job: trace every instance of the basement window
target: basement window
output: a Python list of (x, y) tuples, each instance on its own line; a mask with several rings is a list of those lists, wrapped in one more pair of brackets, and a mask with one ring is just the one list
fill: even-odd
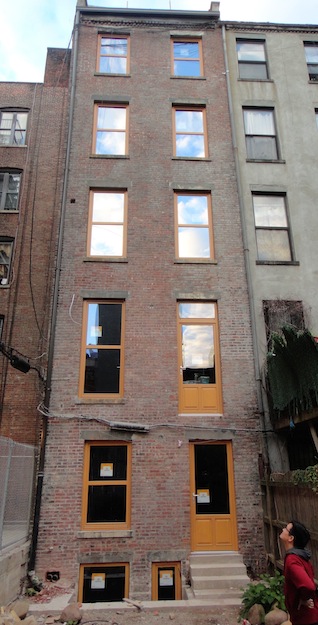
[(81, 565), (80, 569), (79, 590), (79, 595), (78, 600), (82, 603), (110, 602), (121, 601), (129, 596), (129, 563), (108, 563), (106, 564), (89, 564)]

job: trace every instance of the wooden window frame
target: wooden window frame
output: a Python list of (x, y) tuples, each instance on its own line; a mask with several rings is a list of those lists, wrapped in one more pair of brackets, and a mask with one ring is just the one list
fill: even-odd
[[(128, 156), (128, 146), (129, 124), (129, 105), (126, 103), (104, 103), (100, 102), (94, 104), (94, 113), (93, 136), (93, 143), (92, 150), (94, 155), (98, 157), (118, 158)], [(122, 154), (113, 153), (111, 154), (104, 154), (96, 152), (97, 140), (97, 132), (102, 130), (110, 132), (121, 132), (125, 134), (125, 152)], [(111, 129), (100, 129), (97, 127), (98, 119), (98, 113), (100, 108), (115, 109), (125, 109), (126, 113), (126, 123), (125, 130)]]
[[(24, 110), (18, 110), (2, 109), (0, 112), (0, 147), (20, 147), (26, 145), (26, 138), (28, 119), (28, 111)], [(7, 113), (12, 115), (12, 123), (10, 129), (10, 134), (9, 142), (5, 143), (2, 143), (1, 138), (1, 130), (9, 130), (9, 129), (3, 128), (2, 123), (2, 115)], [(22, 114), (26, 115), (26, 121), (25, 128), (19, 129), (17, 127), (18, 115)], [(23, 133), (23, 142), (16, 142), (15, 137), (18, 132)]]
[(125, 583), (124, 598), (129, 598), (129, 576), (130, 570), (129, 563), (125, 562), (107, 562), (105, 563), (86, 563), (80, 564), (79, 575), (78, 597), (78, 601), (83, 604), (83, 596), (84, 576), (85, 568), (88, 567), (100, 568), (103, 569), (109, 567), (125, 567)]
[[(123, 397), (124, 387), (124, 348), (125, 326), (125, 300), (101, 299), (88, 299), (83, 301), (83, 314), (82, 337), (81, 359), (80, 364), (79, 389), (79, 397), (91, 399), (118, 399)], [(85, 377), (86, 361), (86, 350), (88, 346), (86, 343), (88, 316), (89, 304), (121, 304), (122, 308), (121, 323), (121, 341), (120, 345), (109, 345), (100, 346), (92, 345), (91, 348), (98, 349), (120, 349), (120, 365), (119, 388), (119, 393), (85, 393), (84, 390)]]
[[(84, 449), (83, 483), (82, 500), (82, 514), (81, 529), (86, 531), (119, 530), (126, 530), (130, 529), (131, 521), (131, 485), (132, 463), (132, 446), (130, 442), (124, 441), (86, 441)], [(87, 518), (88, 498), (89, 486), (103, 486), (110, 484), (113, 486), (126, 485), (126, 521), (116, 523), (110, 522), (100, 523), (88, 522)], [(126, 479), (124, 480), (100, 480), (89, 480), (90, 460), (90, 450), (92, 446), (107, 447), (125, 446), (127, 450), (127, 456)]]
[[(268, 80), (269, 76), (268, 65), (266, 50), (266, 41), (261, 39), (253, 39), (237, 38), (236, 41), (237, 56), (239, 72), (239, 78), (242, 80), (257, 80), (261, 81), (264, 80)], [(258, 44), (263, 46), (264, 54), (264, 61), (251, 60), (253, 61), (245, 60), (240, 60), (238, 54), (237, 44), (244, 43), (251, 43)], [(265, 67), (266, 76), (261, 78), (256, 75), (252, 77), (248, 78), (241, 76), (240, 67), (246, 65), (258, 67)]]
[[(87, 243), (87, 256), (93, 258), (104, 258), (106, 259), (127, 258), (127, 216), (128, 194), (127, 189), (102, 189), (90, 189), (89, 204), (88, 234)], [(93, 225), (123, 225), (123, 240), (122, 242), (123, 252), (120, 256), (114, 255), (95, 255), (91, 253), (92, 231)], [(95, 194), (124, 194), (124, 213), (123, 222), (93, 222), (93, 202)]]
[[(173, 143), (173, 156), (178, 159), (201, 160), (207, 159), (209, 155), (208, 148), (207, 124), (206, 117), (206, 106), (190, 106), (174, 105), (172, 109), (172, 113)], [(203, 136), (204, 140), (204, 156), (185, 156), (176, 154), (177, 150), (177, 135), (179, 134), (191, 136)], [(176, 114), (178, 111), (191, 112), (202, 112), (203, 128), (203, 132), (198, 133), (198, 132), (185, 131), (181, 133), (176, 131)]]
[[(180, 78), (201, 78), (204, 76), (203, 57), (202, 37), (179, 37), (171, 37), (171, 60), (172, 76)], [(174, 43), (197, 43), (199, 48), (199, 57), (194, 59), (188, 59), (199, 62), (200, 72), (198, 76), (190, 74), (188, 75), (179, 74), (175, 74), (174, 69), (174, 62), (177, 60), (181, 61), (184, 60), (189, 60), (185, 57), (180, 57), (176, 58), (174, 54)]]
[[(266, 107), (244, 106), (243, 109), (244, 133), (245, 133), (246, 148), (247, 160), (251, 161), (270, 162), (275, 162), (280, 160), (279, 147), (277, 129), (275, 111), (274, 107)], [(256, 133), (252, 134), (247, 132), (247, 129), (245, 123), (245, 113), (252, 111), (264, 111), (272, 113), (272, 118), (274, 130), (274, 134), (266, 134)], [(250, 153), (248, 145), (248, 138), (259, 138), (257, 137), (269, 138), (273, 139), (275, 144), (276, 152), (276, 158), (263, 158), (253, 157)]]
[[(125, 35), (110, 33), (100, 33), (98, 36), (98, 45), (97, 56), (96, 71), (99, 73), (104, 74), (108, 76), (127, 76), (130, 72), (130, 35)], [(101, 59), (105, 57), (108, 58), (113, 58), (113, 55), (107, 55), (102, 54), (101, 50), (102, 46), (102, 38), (109, 39), (117, 39), (126, 40), (127, 44), (127, 55), (115, 55), (114, 59), (115, 58), (126, 58), (126, 72), (121, 73), (113, 72), (105, 72), (101, 71), (100, 66)]]
[[(287, 197), (285, 192), (278, 193), (256, 192), (252, 192), (253, 210), (256, 242), (257, 258), (257, 262), (271, 262), (275, 263), (286, 262), (286, 263), (294, 261), (294, 255), (292, 243), (288, 211), (287, 202)], [(278, 197), (283, 199), (283, 203), (285, 211), (286, 222), (286, 226), (258, 226), (256, 223), (255, 212), (254, 197)], [(285, 260), (272, 258), (268, 259), (262, 259), (259, 257), (258, 244), (258, 240), (257, 235), (258, 231), (267, 231), (265, 232), (279, 231), (286, 232), (289, 244), (290, 258), (289, 260)]]
[[(3, 182), (2, 191), (0, 194), (0, 212), (7, 213), (19, 213), (19, 200), (21, 184), (21, 171), (16, 171), (8, 169), (9, 170), (0, 170), (0, 177), (3, 176)], [(9, 209), (5, 207), (7, 196), (10, 195), (9, 189), (9, 185), (10, 175), (19, 176), (19, 182), (17, 194), (17, 203), (16, 208)]]
[(158, 586), (157, 582), (158, 576), (158, 572), (159, 568), (165, 568), (174, 569), (175, 589), (175, 600), (181, 600), (182, 598), (181, 568), (181, 563), (177, 561), (169, 562), (171, 561), (163, 562), (152, 562), (152, 601), (158, 601)]
[[(175, 241), (176, 259), (187, 261), (203, 262), (214, 259), (214, 247), (213, 230), (212, 207), (212, 198), (210, 192), (174, 191), (174, 203), (175, 225)], [(199, 229), (204, 228), (208, 229), (209, 233), (210, 255), (207, 257), (197, 257), (179, 256), (179, 227), (192, 228), (197, 228)], [(197, 225), (189, 224), (179, 224), (178, 219), (178, 199), (180, 195), (185, 196), (193, 196), (197, 197), (202, 196), (207, 198), (208, 214), (208, 224), (201, 224)]]

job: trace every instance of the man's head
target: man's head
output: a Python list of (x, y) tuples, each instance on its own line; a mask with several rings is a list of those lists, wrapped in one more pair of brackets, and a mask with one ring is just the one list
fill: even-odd
[(284, 545), (286, 550), (294, 548), (303, 549), (305, 548), (310, 538), (309, 532), (304, 525), (295, 520), (291, 520), (283, 529), (280, 535), (280, 539), (281, 539)]

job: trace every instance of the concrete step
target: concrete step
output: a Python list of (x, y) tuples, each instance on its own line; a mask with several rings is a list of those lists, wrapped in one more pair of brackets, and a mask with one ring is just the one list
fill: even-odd
[(190, 565), (195, 564), (200, 564), (204, 565), (210, 562), (217, 563), (218, 565), (237, 562), (242, 563), (242, 556), (237, 552), (227, 552), (221, 551), (219, 552), (192, 552), (189, 557)]
[(196, 600), (208, 601), (212, 600), (216, 602), (215, 604), (226, 605), (224, 602), (231, 602), (227, 605), (241, 605), (242, 590), (250, 581), (247, 575), (245, 566), (241, 555), (236, 552), (205, 552), (203, 553), (192, 553), (189, 558), (190, 566), (190, 571), (191, 589), (192, 597)]
[(191, 574), (194, 576), (198, 575), (203, 576), (208, 576), (218, 574), (218, 576), (241, 575), (246, 576), (246, 569), (245, 565), (241, 562), (222, 563), (208, 562), (210, 563), (203, 564), (191, 563)]
[(235, 589), (240, 590), (244, 586), (245, 586), (248, 580), (246, 575), (235, 575), (227, 576), (223, 575), (222, 577), (214, 576), (191, 576), (192, 586), (196, 595), (197, 590), (216, 590)]
[(204, 605), (204, 603), (211, 605), (216, 606), (226, 605), (241, 606), (242, 596), (242, 591), (234, 590), (227, 590), (223, 592), (219, 590), (212, 590), (206, 591), (202, 590), (196, 591), (194, 594), (192, 587), (185, 587), (185, 599), (189, 601), (198, 601), (199, 605)]

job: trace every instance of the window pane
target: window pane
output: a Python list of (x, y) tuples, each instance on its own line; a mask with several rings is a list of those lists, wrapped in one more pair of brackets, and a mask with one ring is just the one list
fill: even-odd
[(251, 41), (247, 42), (237, 41), (237, 52), (239, 61), (249, 61), (260, 62), (265, 61), (265, 51), (263, 42), (253, 42)]
[(257, 230), (256, 232), (258, 255), (258, 260), (287, 261), (285, 262), (291, 261), (291, 254), (288, 233), (286, 230)]
[(101, 40), (101, 52), (103, 55), (114, 56), (127, 56), (127, 40), (123, 38), (117, 39), (119, 38), (104, 38), (104, 36)]
[(174, 45), (174, 58), (177, 59), (183, 58), (188, 59), (199, 59), (199, 42), (174, 42), (173, 47)]
[(122, 225), (93, 225), (91, 232), (91, 241), (90, 254), (93, 256), (123, 256), (123, 234), (124, 230)]
[(105, 394), (103, 393), (115, 394), (119, 393), (120, 359), (120, 349), (114, 349), (110, 350), (106, 349), (86, 349), (86, 356), (85, 374), (84, 391), (86, 393), (90, 393)]
[(179, 258), (210, 258), (210, 253), (209, 228), (193, 228), (187, 227), (185, 228), (179, 228), (178, 232), (179, 236)]
[(194, 382), (200, 384), (215, 383), (215, 361), (214, 338), (214, 329), (213, 325), (195, 325), (191, 324), (182, 326), (182, 356), (183, 382), (187, 383)]
[(127, 449), (126, 445), (91, 445), (90, 450), (90, 467), (89, 480), (105, 480), (109, 481), (114, 480), (126, 480), (127, 476)]
[(257, 63), (258, 64), (252, 63), (242, 63), (242, 61), (239, 65), (239, 72), (240, 78), (245, 79), (255, 79), (262, 80), (267, 79), (267, 69), (265, 64)]
[(122, 193), (94, 193), (93, 198), (93, 222), (123, 222), (124, 218), (124, 203), (125, 195)]
[(200, 303), (184, 302), (179, 304), (179, 314), (180, 318), (215, 318), (215, 303)]
[(190, 132), (203, 133), (203, 111), (190, 111), (176, 110), (176, 129), (178, 133), (183, 131)]
[(208, 224), (208, 200), (207, 196), (199, 195), (190, 196), (189, 194), (184, 196), (180, 195), (178, 197), (178, 224), (203, 224), (201, 225)]
[(195, 445), (195, 468), (196, 480), (195, 489), (197, 493), (199, 489), (208, 490), (210, 495), (209, 502), (205, 503), (196, 502), (196, 514), (229, 514), (230, 510), (229, 503), (229, 494), (226, 445)]
[(96, 566), (91, 565), (84, 567), (83, 600), (84, 603), (106, 602), (121, 601), (125, 598), (125, 566), (110, 566), (112, 565)]
[(118, 58), (110, 57), (101, 57), (100, 62), (100, 66), (99, 71), (103, 73), (107, 73), (126, 74), (127, 72), (127, 59), (119, 57)]
[(204, 137), (196, 135), (186, 135), (178, 134), (176, 140), (176, 156), (193, 157), (197, 158), (201, 158), (205, 157), (205, 152)]
[(98, 129), (104, 129), (111, 130), (109, 129), (118, 130), (125, 130), (126, 126), (126, 108), (114, 107), (98, 107)]
[(11, 131), (8, 131), (0, 129), (0, 145), (10, 145)]
[(306, 46), (305, 47), (305, 51), (306, 59), (307, 63), (318, 63), (318, 45), (308, 45)]
[(124, 522), (126, 521), (126, 485), (106, 485), (102, 486), (89, 486), (88, 493), (87, 523), (101, 523)]
[(126, 144), (125, 133), (121, 132), (104, 132), (98, 131), (97, 135), (96, 150), (96, 154), (113, 155), (125, 155)]
[(287, 219), (285, 205), (285, 200), (283, 196), (259, 196), (255, 195), (253, 198), (255, 218), (255, 225), (261, 227), (287, 227)]
[(115, 304), (89, 303), (88, 308), (87, 345), (120, 345), (121, 339), (121, 320), (122, 304)]
[(174, 62), (174, 75), (177, 76), (192, 76), (190, 77), (200, 76), (200, 61), (188, 61), (178, 60)]
[(277, 150), (276, 139), (275, 137), (256, 137), (258, 136), (250, 137), (247, 136), (246, 139), (247, 153), (247, 157), (251, 159), (264, 160), (277, 160), (278, 156)]
[(8, 283), (11, 256), (12, 252), (13, 243), (12, 241), (8, 242), (2, 241), (0, 244), (0, 284), (4, 285)]
[(244, 116), (245, 130), (246, 134), (251, 135), (275, 135), (275, 130), (273, 114), (273, 110), (244, 110)]

